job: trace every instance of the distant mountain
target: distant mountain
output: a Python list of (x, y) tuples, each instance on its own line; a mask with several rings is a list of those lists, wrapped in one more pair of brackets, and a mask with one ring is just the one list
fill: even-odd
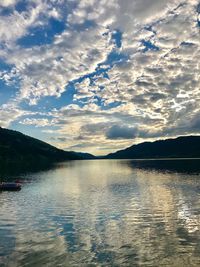
[(95, 159), (97, 158), (93, 155), (89, 153), (79, 152), (71, 152), (74, 153), (84, 159), (89, 159), (87, 160), (91, 159)]
[(123, 150), (118, 151), (114, 153), (109, 154), (104, 158), (111, 159), (139, 159), (162, 158), (200, 158), (200, 136), (182, 136), (184, 137), (179, 137), (175, 139), (159, 140), (160, 141), (150, 142), (146, 142), (132, 146)]
[(6, 165), (13, 164), (20, 164), (30, 166), (34, 164), (46, 164), (63, 161), (70, 160), (85, 159), (84, 154), (77, 153), (73, 152), (67, 152), (57, 148), (37, 139), (27, 136), (19, 132), (2, 128), (0, 126), (0, 164)]

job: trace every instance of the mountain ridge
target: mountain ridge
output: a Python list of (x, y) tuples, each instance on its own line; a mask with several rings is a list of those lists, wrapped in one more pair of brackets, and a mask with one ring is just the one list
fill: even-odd
[(150, 142), (145, 142), (130, 146), (130, 147), (109, 154), (104, 157), (106, 159), (148, 159), (153, 158), (157, 159), (166, 158), (196, 158), (200, 157), (200, 136), (178, 136), (180, 137), (161, 140)]
[[(85, 159), (84, 154), (78, 153), (71, 151), (64, 151), (38, 139), (31, 137), (20, 132), (0, 127), (0, 164), (8, 165), (13, 164), (31, 165), (32, 164), (46, 164), (64, 161), (67, 160), (80, 160)], [(89, 156), (87, 154), (87, 159)]]
[(55, 147), (38, 139), (31, 137), (20, 132), (3, 128), (0, 127), (0, 165), (5, 164), (7, 165), (15, 163), (26, 165), (41, 163), (54, 163), (69, 160), (99, 159), (151, 159), (174, 158), (200, 158), (200, 136), (180, 136), (176, 138), (172, 138), (163, 140), (158, 140), (151, 142), (143, 142), (109, 154), (105, 156), (94, 157), (96, 156), (88, 153), (69, 151), (65, 151)]

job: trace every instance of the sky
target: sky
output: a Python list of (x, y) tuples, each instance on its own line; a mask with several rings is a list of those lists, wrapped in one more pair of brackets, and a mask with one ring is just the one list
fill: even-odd
[(61, 0), (0, 0), (0, 126), (19, 131), (49, 143), (62, 149), (92, 153), (96, 155), (102, 155), (145, 141), (170, 138), (182, 135), (200, 135), (200, 0)]

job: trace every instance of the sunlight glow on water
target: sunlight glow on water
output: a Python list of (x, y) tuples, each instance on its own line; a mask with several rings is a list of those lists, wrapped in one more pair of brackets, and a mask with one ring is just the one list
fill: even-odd
[(27, 266), (151, 266), (174, 266), (179, 267), (200, 266), (200, 176), (189, 174), (134, 168), (134, 162), (128, 161), (114, 161), (78, 161), (62, 164), (55, 169), (20, 177), (31, 182), (26, 182), (20, 192), (0, 192), (0, 266), (14, 266), (18, 267)]

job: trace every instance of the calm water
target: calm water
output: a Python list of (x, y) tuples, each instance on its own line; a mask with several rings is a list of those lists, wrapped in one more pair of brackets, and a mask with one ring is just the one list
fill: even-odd
[[(174, 266), (181, 267), (200, 266), (200, 174), (180, 170), (180, 164), (184, 167), (189, 165), (188, 161), (171, 162), (158, 164), (157, 169), (154, 162), (152, 166), (140, 166), (133, 161), (96, 161), (71, 162), (63, 164), (54, 169), (33, 174), (21, 175), (20, 178), (25, 180), (22, 190), (18, 192), (0, 192), (0, 266), (22, 267), (27, 266), (116, 266)], [(175, 165), (179, 166), (176, 171)]]

